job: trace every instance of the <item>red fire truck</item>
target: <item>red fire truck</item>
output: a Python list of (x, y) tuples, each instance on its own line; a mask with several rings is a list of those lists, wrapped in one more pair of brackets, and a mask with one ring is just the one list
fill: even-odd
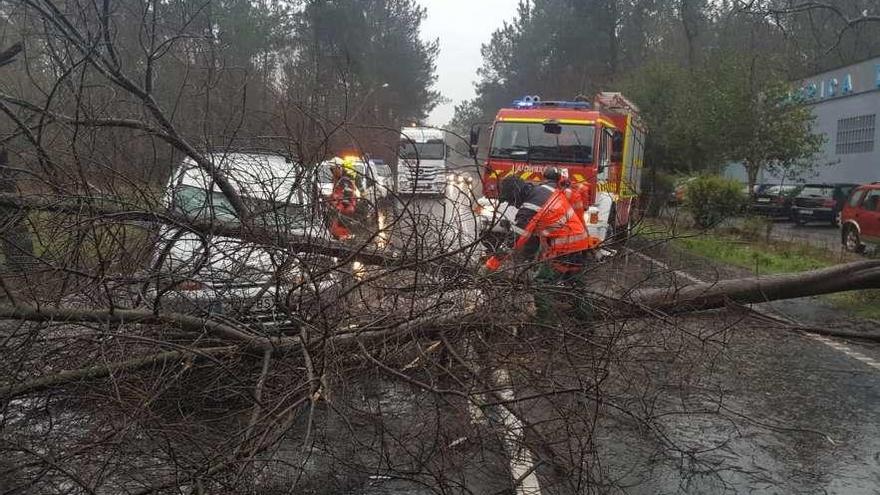
[[(516, 209), (497, 204), (498, 184), (506, 176), (514, 174), (531, 181), (541, 181), (545, 170), (554, 166), (573, 183), (588, 183), (593, 205), (598, 211), (598, 222), (590, 222), (590, 214), (585, 220), (592, 236), (607, 239), (628, 229), (634, 204), (638, 196), (643, 166), (646, 128), (639, 116), (638, 108), (619, 93), (600, 93), (591, 101), (543, 101), (537, 96), (526, 97), (499, 111), (492, 126), (487, 160), (484, 165), (482, 176), (484, 198), (478, 202), (484, 230), (500, 231), (503, 217), (512, 221)], [(472, 153), (476, 154), (480, 131), (475, 127), (471, 133)]]

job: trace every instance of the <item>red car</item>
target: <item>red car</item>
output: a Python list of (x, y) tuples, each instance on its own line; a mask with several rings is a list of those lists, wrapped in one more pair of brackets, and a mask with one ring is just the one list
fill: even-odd
[(841, 214), (841, 239), (844, 247), (848, 250), (854, 252), (863, 252), (865, 248), (865, 243), (880, 243), (880, 181), (855, 188), (844, 205)]

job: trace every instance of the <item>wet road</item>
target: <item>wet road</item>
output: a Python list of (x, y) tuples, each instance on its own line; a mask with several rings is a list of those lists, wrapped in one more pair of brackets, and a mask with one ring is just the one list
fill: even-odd
[(776, 222), (771, 233), (771, 237), (778, 240), (803, 242), (818, 248), (836, 252), (842, 250), (840, 229), (838, 227), (822, 223), (811, 223), (803, 226), (799, 226), (790, 222)]
[(469, 183), (448, 181), (445, 196), (400, 196), (395, 203), (394, 213), (395, 230), (391, 237), (409, 252), (414, 248), (424, 247), (426, 252), (421, 254), (427, 255), (459, 250), (464, 250), (475, 255), (478, 249), (468, 249), (476, 243), (477, 218), (473, 210), (479, 193)]
[[(714, 393), (704, 394), (700, 407), (685, 407), (672, 416), (668, 438), (677, 438), (693, 451), (702, 451), (708, 473), (683, 478), (673, 473), (647, 469), (640, 488), (627, 491), (631, 493), (829, 493), (877, 493), (880, 488), (880, 360), (880, 345), (787, 331), (774, 324), (734, 309), (715, 314), (689, 317), (688, 327), (697, 332), (705, 331), (707, 325), (720, 331), (729, 329), (722, 351), (712, 357), (705, 376)], [(710, 281), (739, 275), (702, 260), (656, 247), (643, 249), (648, 257), (631, 256), (616, 260), (620, 277), (646, 280), (650, 286), (669, 284), (685, 285), (698, 280)], [(768, 305), (758, 305), (758, 309), (809, 325), (835, 329), (880, 330), (873, 322), (854, 321), (840, 315), (832, 322), (827, 313), (816, 311), (814, 300), (809, 298)]]

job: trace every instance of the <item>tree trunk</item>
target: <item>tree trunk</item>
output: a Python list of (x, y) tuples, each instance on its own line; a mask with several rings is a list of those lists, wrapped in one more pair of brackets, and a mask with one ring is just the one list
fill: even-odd
[(650, 311), (661, 311), (665, 313), (682, 313), (722, 308), (731, 302), (742, 304), (758, 303), (856, 290), (871, 289), (880, 289), (880, 260), (871, 260), (851, 263), (802, 273), (746, 278), (696, 284), (680, 288), (644, 289), (632, 292), (625, 301), (624, 311), (639, 313)]
[(747, 161), (744, 165), (747, 173), (748, 190), (748, 194), (751, 199), (755, 194), (755, 188), (758, 174), (760, 167), (756, 164)]

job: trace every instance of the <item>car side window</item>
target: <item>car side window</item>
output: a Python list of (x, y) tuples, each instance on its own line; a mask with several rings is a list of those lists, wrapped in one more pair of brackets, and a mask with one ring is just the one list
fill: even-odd
[(849, 206), (853, 207), (857, 207), (861, 201), (861, 199), (864, 195), (864, 190), (856, 190), (851, 194), (849, 201)]
[(863, 204), (863, 208), (867, 211), (880, 211), (880, 190), (873, 190), (868, 192)]

